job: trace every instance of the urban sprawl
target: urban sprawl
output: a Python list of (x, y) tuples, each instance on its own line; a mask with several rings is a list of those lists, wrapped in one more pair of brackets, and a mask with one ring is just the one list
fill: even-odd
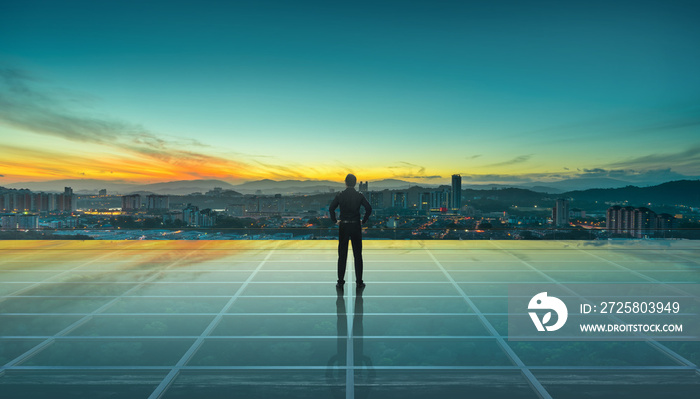
[[(334, 196), (334, 191), (297, 194), (245, 194), (220, 188), (184, 195), (162, 195), (151, 193), (131, 193), (122, 195), (102, 189), (93, 194), (75, 194), (69, 186), (61, 193), (34, 192), (24, 189), (0, 188), (0, 206), (3, 234), (15, 234), (9, 238), (22, 238), (24, 234), (34, 234), (33, 238), (68, 238), (117, 240), (144, 239), (336, 239), (337, 232), (328, 215), (328, 206)], [(634, 204), (627, 201), (581, 200), (576, 198), (515, 188), (463, 189), (460, 175), (453, 175), (451, 184), (433, 188), (415, 186), (402, 189), (371, 190), (370, 183), (360, 182), (358, 188), (367, 198), (374, 211), (364, 233), (367, 239), (583, 239), (589, 240), (621, 238), (696, 238), (699, 209), (681, 204)]]

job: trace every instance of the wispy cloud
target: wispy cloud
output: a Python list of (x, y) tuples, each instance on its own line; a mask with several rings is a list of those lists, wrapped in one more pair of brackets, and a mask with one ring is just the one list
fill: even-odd
[[(85, 103), (87, 96), (75, 102), (75, 95), (67, 90), (46, 87), (47, 83), (24, 70), (0, 66), (0, 123), (37, 134), (56, 137), (75, 142), (98, 145), (115, 149), (125, 157), (137, 157), (144, 165), (153, 164), (139, 172), (146, 176), (159, 175), (158, 169), (182, 178), (215, 177), (247, 178), (259, 176), (259, 171), (249, 167), (246, 160), (225, 158), (195, 150), (208, 146), (196, 140), (185, 138), (177, 138), (154, 133), (140, 125), (88, 112), (89, 107), (84, 106), (79, 110), (74, 109), (74, 103)], [(298, 175), (293, 171), (281, 168), (277, 165), (276, 170), (278, 175)]]
[(700, 170), (700, 144), (696, 144), (691, 147), (684, 150), (670, 153), (655, 153), (614, 162), (609, 164), (610, 167), (621, 168), (647, 169), (664, 168), (672, 165), (675, 169), (681, 166), (686, 167), (691, 167), (695, 170)]
[(533, 178), (530, 176), (515, 175), (501, 174), (469, 174), (463, 173), (461, 174), (463, 182), (486, 183), (523, 183), (532, 182)]
[(529, 155), (524, 155), (518, 156), (509, 160), (502, 162), (486, 165), (486, 167), (493, 167), (506, 166), (523, 163), (526, 162), (531, 159), (533, 155), (531, 154), (527, 154)]
[(63, 104), (70, 103), (69, 98), (61, 98), (55, 94), (39, 89), (36, 84), (39, 80), (32, 77), (28, 72), (16, 69), (6, 68), (0, 68), (0, 118), (7, 123), (33, 132), (61, 137), (69, 140), (102, 144), (126, 141), (153, 147), (162, 147), (166, 142), (149, 133), (141, 126), (127, 123), (120, 121), (75, 114), (66, 108)]
[(392, 170), (392, 178), (403, 179), (430, 179), (428, 180), (439, 179), (443, 177), (440, 175), (426, 175), (426, 167), (408, 162), (404, 161), (398, 161), (397, 165), (387, 166), (388, 169)]
[(396, 174), (392, 176), (392, 178), (411, 179), (439, 179), (443, 177), (440, 175), (422, 175), (402, 174)]

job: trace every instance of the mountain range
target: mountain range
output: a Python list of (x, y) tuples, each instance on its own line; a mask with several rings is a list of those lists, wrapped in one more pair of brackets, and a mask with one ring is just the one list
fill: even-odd
[[(152, 193), (167, 195), (184, 195), (198, 192), (205, 193), (217, 187), (227, 190), (232, 190), (242, 194), (254, 194), (259, 193), (268, 195), (275, 194), (291, 195), (296, 194), (311, 194), (342, 190), (345, 185), (341, 182), (322, 180), (288, 180), (278, 181), (267, 179), (247, 182), (235, 185), (219, 180), (185, 180), (148, 184), (139, 184), (123, 181), (110, 181), (91, 179), (74, 179), (40, 182), (31, 182), (7, 184), (5, 187), (18, 189), (25, 188), (32, 191), (63, 192), (64, 187), (72, 187), (75, 193), (82, 194), (97, 194), (100, 189), (106, 189), (109, 194)], [(533, 182), (518, 184), (470, 184), (463, 182), (462, 189), (499, 189), (511, 187), (527, 189), (532, 191), (551, 194), (557, 194), (594, 189), (618, 189), (635, 185), (627, 181), (608, 178), (576, 178), (552, 182)], [(373, 191), (386, 189), (395, 190), (419, 186), (428, 189), (438, 188), (441, 184), (423, 184), (394, 179), (384, 179), (369, 182), (369, 189)]]
[[(219, 180), (185, 180), (148, 184), (138, 184), (122, 181), (107, 181), (92, 179), (71, 179), (69, 180), (58, 180), (43, 182), (28, 182), (8, 184), (4, 187), (19, 189), (28, 189), (32, 191), (57, 192), (63, 192), (64, 187), (72, 187), (75, 193), (82, 194), (97, 194), (100, 189), (106, 189), (109, 194), (152, 193), (167, 195), (184, 195), (199, 192), (204, 193), (218, 187), (224, 190), (233, 190), (242, 194), (282, 194), (286, 195), (297, 194), (309, 194), (342, 190), (345, 186), (343, 182), (337, 182), (325, 180), (288, 180), (278, 181), (267, 179), (247, 182), (235, 185)], [(385, 179), (369, 183), (373, 190), (394, 189), (405, 189), (418, 184), (406, 181), (393, 179)], [(437, 187), (437, 185), (421, 185), (427, 187)]]

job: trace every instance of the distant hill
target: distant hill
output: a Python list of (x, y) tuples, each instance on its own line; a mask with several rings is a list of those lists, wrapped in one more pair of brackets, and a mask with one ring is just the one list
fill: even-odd
[[(518, 204), (535, 203), (539, 200), (566, 197), (581, 201), (616, 202), (628, 201), (630, 205), (639, 206), (647, 203), (672, 205), (681, 204), (689, 206), (700, 206), (700, 180), (679, 180), (648, 187), (640, 187), (629, 185), (623, 187), (568, 190), (563, 192), (558, 192), (557, 183), (541, 183), (529, 188), (493, 185), (462, 185), (465, 198), (477, 197)], [(96, 194), (99, 189), (108, 189), (108, 194), (153, 193), (168, 195), (185, 195), (197, 192), (205, 193), (216, 187), (244, 194), (255, 194), (258, 189), (264, 194), (281, 194), (285, 195), (325, 193), (342, 190), (344, 186), (343, 182), (308, 180), (295, 180), (275, 181), (267, 179), (235, 185), (219, 180), (187, 180), (141, 185), (123, 181), (106, 181), (90, 179), (73, 179), (42, 182), (31, 182), (8, 184), (4, 187), (18, 189), (25, 188), (32, 191), (63, 192), (64, 187), (72, 187), (75, 193), (85, 193)], [(369, 181), (370, 192), (387, 189), (400, 190), (424, 188), (428, 190), (438, 187), (438, 185), (420, 184), (394, 179)], [(613, 179), (587, 179), (590, 184), (596, 182), (600, 184), (616, 185), (621, 183)], [(563, 186), (574, 183), (564, 181)]]
[(518, 185), (518, 187), (533, 189), (537, 186), (537, 191), (549, 192), (551, 193), (572, 191), (575, 190), (583, 190), (596, 188), (600, 189), (617, 188), (624, 187), (632, 184), (631, 182), (608, 178), (574, 178), (553, 182), (536, 182)]
[(422, 183), (418, 183), (410, 182), (402, 180), (394, 179), (382, 179), (384, 180), (370, 181), (368, 183), (368, 187), (370, 191), (379, 190), (383, 190), (387, 189), (391, 190), (406, 189), (410, 187), (420, 186), (421, 187), (436, 187), (439, 185), (434, 185)]
[(689, 206), (700, 206), (700, 180), (679, 180), (648, 187), (627, 186), (627, 187), (611, 189), (592, 189), (581, 191), (579, 190), (564, 193), (560, 196), (569, 197), (579, 200), (590, 201), (616, 202), (629, 201), (630, 205), (639, 206), (648, 203), (672, 205), (676, 205), (681, 204)]
[(41, 182), (26, 182), (7, 184), (7, 188), (23, 189), (24, 188), (38, 192), (63, 192), (65, 187), (71, 187), (74, 192), (92, 193), (96, 194), (101, 189), (107, 189), (108, 192), (115, 193), (115, 192), (124, 193), (136, 184), (132, 182), (127, 182), (122, 180), (108, 181), (93, 179), (64, 179), (62, 180), (57, 180)]
[[(264, 194), (309, 194), (343, 190), (346, 186), (342, 181), (314, 180), (292, 180), (276, 181), (268, 179), (248, 182), (234, 186), (234, 189), (245, 194), (254, 194), (258, 189)], [(370, 191), (405, 189), (419, 185), (423, 187), (437, 187), (437, 185), (421, 184), (395, 179), (382, 179), (384, 180), (369, 181), (368, 186)]]
[(65, 187), (71, 187), (76, 194), (96, 194), (101, 189), (107, 189), (108, 194), (129, 194), (139, 192), (146, 192), (167, 195), (183, 195), (195, 192), (205, 192), (217, 187), (221, 187), (224, 189), (233, 189), (233, 185), (220, 180), (186, 180), (149, 184), (136, 184), (132, 182), (116, 181), (107, 181), (92, 179), (72, 179), (68, 180), (58, 180), (43, 182), (31, 182), (8, 184), (7, 188), (26, 188), (32, 191), (57, 192), (63, 192)]
[(324, 180), (290, 180), (278, 181), (267, 179), (252, 181), (233, 186), (233, 189), (243, 194), (254, 194), (259, 190), (264, 194), (303, 194), (323, 192), (328, 192), (332, 190), (339, 190), (345, 187), (343, 183)]
[(522, 188), (516, 188), (511, 187), (507, 188), (477, 189), (470, 189), (463, 190), (463, 195), (466, 200), (473, 198), (483, 200), (491, 199), (497, 201), (505, 202), (509, 205), (530, 206), (539, 202), (545, 198), (555, 198), (558, 196), (552, 196), (546, 193), (538, 192)]
[(167, 195), (184, 195), (196, 192), (200, 192), (204, 193), (213, 189), (216, 187), (220, 187), (225, 190), (234, 190), (234, 186), (229, 183), (219, 180), (183, 180), (177, 181), (142, 185), (135, 185), (128, 188), (129, 191), (144, 191)]

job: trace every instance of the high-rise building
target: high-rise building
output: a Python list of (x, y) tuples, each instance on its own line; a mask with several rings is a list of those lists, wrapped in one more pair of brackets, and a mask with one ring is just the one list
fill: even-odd
[(191, 204), (187, 204), (189, 205), (183, 209), (182, 215), (182, 219), (185, 224), (190, 227), (212, 227), (215, 225), (217, 216), (216, 212), (211, 209), (207, 208), (200, 211), (198, 207)]
[(450, 189), (444, 189), (442, 190), (437, 190), (431, 191), (430, 196), (430, 208), (433, 209), (444, 208), (448, 208), (448, 204), (450, 196)]
[(554, 206), (552, 210), (552, 221), (555, 226), (569, 226), (569, 200), (562, 198), (556, 200)]
[(213, 227), (216, 222), (216, 212), (211, 209), (207, 208), (208, 209), (201, 210), (198, 215), (198, 227)]
[(451, 193), (450, 202), (450, 208), (454, 210), (460, 210), (462, 205), (461, 175), (455, 173), (452, 177)]
[(41, 212), (64, 211), (71, 211), (75, 210), (75, 200), (72, 191), (60, 194), (50, 193), (33, 193), (28, 190), (13, 190), (0, 195), (0, 211), (11, 212)]
[(646, 236), (653, 235), (657, 224), (657, 216), (655, 212), (645, 207), (641, 207), (633, 210), (633, 225), (631, 230), (634, 237), (641, 238)]
[(361, 180), (359, 183), (359, 192), (363, 193), (363, 194), (368, 192), (368, 181), (362, 182)]
[(667, 213), (657, 214), (656, 221), (656, 229), (655, 235), (664, 234), (670, 230), (674, 228), (675, 218), (671, 215)]
[(58, 211), (71, 212), (77, 209), (76, 204), (76, 200), (75, 196), (71, 187), (64, 187), (64, 193), (59, 195), (59, 199), (58, 203), (59, 207)]
[(373, 209), (382, 209), (385, 207), (384, 200), (384, 192), (382, 191), (371, 191), (373, 192), (368, 192), (368, 196), (367, 199)]
[(419, 194), (419, 198), (418, 209), (421, 210), (430, 210), (431, 198), (431, 193), (429, 192), (422, 192)]
[(397, 191), (392, 193), (392, 207), (399, 208), (406, 208), (407, 206), (407, 197), (406, 193), (401, 191)]
[(21, 213), (12, 213), (8, 214), (0, 215), (0, 226), (2, 229), (15, 230), (15, 229), (22, 230), (38, 229), (39, 227), (38, 223), (39, 219), (39, 215), (35, 214)]
[(674, 227), (674, 216), (667, 214), (657, 214), (653, 211), (645, 207), (636, 208), (629, 206), (623, 207), (617, 206), (613, 206), (607, 209), (606, 218), (606, 226), (609, 234), (640, 238), (659, 234), (663, 234)]
[(169, 197), (165, 195), (160, 195), (152, 194), (147, 196), (147, 210), (165, 210), (169, 209)]
[(195, 206), (189, 203), (186, 208), (183, 209), (183, 221), (187, 226), (194, 227), (199, 227), (199, 207)]
[(107, 195), (107, 190), (105, 189), (100, 189), (98, 193), (98, 196), (101, 197), (106, 197)]
[(607, 208), (606, 217), (606, 226), (609, 233), (616, 233), (621, 230), (621, 207), (617, 205)]
[(128, 195), (122, 196), (122, 211), (135, 211), (141, 209), (141, 196), (138, 194)]

